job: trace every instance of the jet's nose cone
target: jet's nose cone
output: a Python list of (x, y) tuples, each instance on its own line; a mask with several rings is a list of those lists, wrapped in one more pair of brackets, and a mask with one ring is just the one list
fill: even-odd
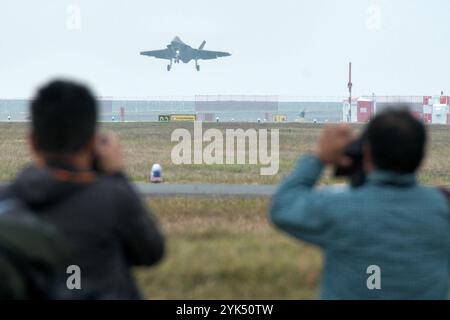
[(173, 40), (173, 42), (181, 42), (181, 41), (180, 37), (176, 36), (175, 37)]

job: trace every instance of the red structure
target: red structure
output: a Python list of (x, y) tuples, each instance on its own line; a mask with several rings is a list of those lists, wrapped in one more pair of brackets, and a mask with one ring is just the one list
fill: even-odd
[(213, 122), (215, 118), (216, 118), (214, 113), (207, 113), (203, 114), (203, 121), (209, 122)]
[(450, 124), (450, 96), (444, 96), (442, 91), (441, 96), (423, 96), (423, 119), (424, 123), (431, 124)]
[(125, 120), (125, 107), (121, 107), (120, 109), (120, 113), (121, 121), (124, 122)]
[(358, 99), (356, 113), (357, 111), (357, 122), (361, 122), (363, 123), (367, 122), (371, 119), (375, 112), (374, 107), (374, 101), (370, 100)]

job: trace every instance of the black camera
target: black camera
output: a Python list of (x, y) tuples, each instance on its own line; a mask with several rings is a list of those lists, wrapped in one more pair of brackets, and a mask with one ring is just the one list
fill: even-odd
[(345, 177), (349, 178), (351, 187), (355, 188), (363, 185), (366, 181), (366, 174), (363, 167), (363, 147), (365, 139), (365, 134), (364, 134), (356, 140), (351, 143), (346, 147), (344, 151), (344, 155), (350, 158), (351, 162), (350, 166), (342, 167), (339, 166), (335, 168), (334, 177)]

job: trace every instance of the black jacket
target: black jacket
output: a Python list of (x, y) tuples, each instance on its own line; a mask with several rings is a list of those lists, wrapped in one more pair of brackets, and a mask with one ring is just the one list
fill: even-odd
[(16, 197), (47, 221), (53, 224), (63, 233), (70, 248), (70, 264), (79, 266), (81, 270), (81, 290), (73, 290), (67, 296), (82, 299), (139, 299), (140, 295), (131, 273), (131, 266), (149, 266), (156, 263), (164, 256), (164, 241), (150, 212), (145, 208), (140, 199), (123, 174), (117, 174), (113, 176), (97, 176), (93, 181), (81, 183), (57, 177), (52, 169), (39, 169), (35, 167), (26, 168), (3, 194), (7, 197)]

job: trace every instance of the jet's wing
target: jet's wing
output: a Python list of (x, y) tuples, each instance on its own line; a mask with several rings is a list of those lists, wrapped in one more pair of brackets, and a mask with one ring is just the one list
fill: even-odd
[(194, 54), (193, 52), (194, 59), (199, 60), (207, 60), (216, 59), (222, 57), (231, 56), (231, 54), (227, 52), (213, 51), (202, 50), (194, 49)]
[(162, 50), (158, 50), (141, 52), (141, 55), (158, 58), (159, 59), (167, 59), (169, 60), (173, 58), (170, 50), (168, 49), (164, 49)]

